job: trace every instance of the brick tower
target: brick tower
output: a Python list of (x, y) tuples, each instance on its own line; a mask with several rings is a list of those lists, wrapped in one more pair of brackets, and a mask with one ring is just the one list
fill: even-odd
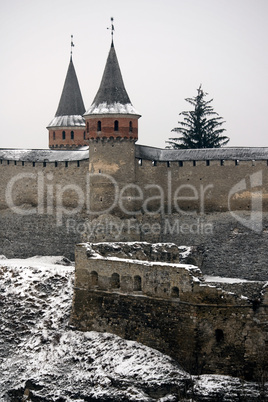
[(99, 89), (91, 106), (84, 115), (86, 123), (87, 131), (90, 140), (119, 139), (124, 139), (132, 141), (136, 141), (138, 138), (138, 120), (140, 116), (132, 105), (124, 85), (119, 65), (114, 46), (113, 40), (107, 60), (101, 83)]
[[(90, 154), (89, 157), (89, 172), (94, 175), (94, 180), (92, 179), (90, 190), (90, 202), (95, 214), (107, 212), (111, 206), (116, 200), (115, 192), (120, 191), (123, 187), (135, 182), (135, 143), (138, 138), (138, 120), (141, 116), (134, 108), (130, 100), (125, 88), (115, 50), (113, 39), (111, 45), (100, 86), (92, 104), (84, 115), (86, 126), (86, 130), (89, 137)], [(120, 212), (115, 207), (113, 213)]]
[(85, 122), (83, 116), (85, 109), (78, 81), (72, 59), (72, 54), (70, 60), (70, 61), (63, 89), (57, 111), (54, 118), (50, 123), (47, 128), (49, 131), (49, 147), (53, 149), (57, 148), (70, 149), (74, 149), (88, 144), (88, 136), (85, 129)]

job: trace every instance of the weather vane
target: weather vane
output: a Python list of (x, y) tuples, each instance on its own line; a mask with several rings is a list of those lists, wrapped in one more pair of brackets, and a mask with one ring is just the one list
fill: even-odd
[(73, 35), (71, 35), (71, 53), (70, 51), (71, 55), (71, 59), (72, 57), (72, 47), (74, 47), (73, 39)]
[(114, 28), (113, 22), (114, 20), (112, 16), (111, 19), (111, 27), (106, 29), (110, 29), (111, 31), (112, 43), (113, 41), (113, 34), (115, 29)]

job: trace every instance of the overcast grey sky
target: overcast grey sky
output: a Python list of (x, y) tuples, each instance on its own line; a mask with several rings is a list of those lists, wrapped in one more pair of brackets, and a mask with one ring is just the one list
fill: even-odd
[(48, 148), (48, 136), (46, 127), (55, 115), (69, 63), (70, 51), (70, 35), (74, 35), (73, 59), (86, 109), (90, 106), (99, 86), (110, 45), (110, 32), (106, 29), (110, 24), (110, 16), (114, 17), (115, 32), (114, 42), (126, 89), (134, 106), (142, 115), (139, 121), (139, 143), (164, 148), (165, 142), (171, 135), (171, 129), (176, 126), (181, 111), (188, 110), (189, 104), (183, 99), (196, 95), (196, 90), (200, 84), (213, 100), (214, 109), (226, 120), (226, 133), (231, 139), (229, 146), (268, 146), (268, 22), (268, 0), (93, 0), (1, 0), (0, 9), (1, 56), (0, 93), (1, 128), (0, 147), (31, 148)]

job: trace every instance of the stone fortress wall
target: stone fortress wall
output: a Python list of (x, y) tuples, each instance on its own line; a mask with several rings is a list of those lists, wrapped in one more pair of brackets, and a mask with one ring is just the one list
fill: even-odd
[[(88, 159), (79, 159), (77, 154), (77, 160), (60, 160), (55, 152), (55, 160), (51, 161), (47, 160), (40, 161), (35, 154), (32, 161), (15, 160), (11, 157), (0, 160), (0, 253), (9, 258), (16, 257), (27, 257), (35, 255), (65, 255), (69, 258), (74, 258), (74, 244), (82, 240), (79, 232), (69, 231), (68, 226), (68, 219), (72, 216), (67, 213), (78, 211), (74, 214), (77, 225), (85, 220)], [(83, 193), (84, 202), (79, 205), (80, 193)]]
[(263, 376), (267, 376), (267, 314), (268, 302), (267, 283), (254, 283), (255, 299), (249, 299), (246, 288), (239, 294), (235, 293), (235, 284), (231, 292), (223, 290), (219, 284), (212, 286), (206, 282), (200, 270), (196, 267), (178, 263), (182, 257), (186, 258), (187, 251), (172, 244), (133, 243), (118, 243), (78, 244), (76, 248), (76, 272), (72, 316), (72, 325), (81, 330), (94, 330), (114, 333), (124, 338), (138, 341), (167, 353), (181, 363), (186, 370), (196, 374), (206, 373), (229, 374), (259, 381)]
[[(90, 151), (42, 151), (38, 151), (27, 158), (17, 157), (14, 151), (0, 153), (0, 252), (8, 257), (26, 257), (36, 254), (62, 254), (74, 259), (74, 244), (84, 241), (126, 241), (173, 242), (177, 244), (196, 247), (196, 262), (205, 274), (233, 276), (256, 280), (267, 280), (267, 264), (266, 259), (268, 224), (267, 205), (268, 182), (266, 149), (248, 149), (241, 155), (242, 149), (228, 151), (224, 149), (207, 151), (204, 156), (201, 149), (194, 154), (134, 145), (134, 141), (114, 141), (90, 143)], [(256, 231), (244, 225), (251, 221), (252, 204), (261, 195), (261, 229)], [(106, 207), (110, 206), (115, 196), (115, 188), (111, 178), (115, 181), (124, 198), (123, 207), (127, 213), (122, 212), (117, 203), (106, 213)], [(6, 200), (8, 187), (12, 190), (12, 209)], [(116, 224), (119, 232), (109, 231), (109, 227)], [(236, 190), (232, 196), (228, 199), (232, 187)], [(240, 182), (240, 189), (235, 187)]]

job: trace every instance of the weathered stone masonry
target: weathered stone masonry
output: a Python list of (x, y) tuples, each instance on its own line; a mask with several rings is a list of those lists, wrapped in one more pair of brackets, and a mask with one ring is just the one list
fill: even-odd
[[(67, 152), (75, 159), (77, 151), (36, 151), (32, 158), (34, 162), (17, 158), (15, 153), (11, 151), (9, 157), (4, 150), (0, 165), (0, 252), (8, 257), (28, 257), (35, 254), (63, 254), (70, 258), (74, 258), (74, 245), (84, 240), (91, 241), (135, 240), (155, 242), (168, 241), (199, 248), (199, 260), (203, 273), (218, 275), (235, 276), (256, 280), (267, 280), (268, 215), (266, 211), (267, 189), (267, 160), (257, 160), (254, 167), (251, 161), (244, 161), (236, 166), (234, 160), (226, 161), (222, 167), (219, 160), (214, 160), (209, 166), (205, 166), (203, 161), (196, 161), (196, 166), (190, 161), (184, 161), (183, 166), (179, 166), (179, 161), (171, 161), (169, 168), (166, 161), (158, 161), (156, 167), (147, 159), (142, 148), (127, 141), (91, 144), (89, 151), (85, 150), (79, 160), (60, 160), (60, 156)], [(109, 173), (121, 187), (133, 183), (144, 189), (145, 198), (159, 196), (157, 192), (144, 188), (151, 183), (163, 187), (165, 210), (168, 206), (169, 192), (168, 174), (171, 178), (170, 185), (174, 194), (178, 186), (192, 185), (200, 191), (200, 182), (205, 186), (212, 184), (212, 188), (205, 192), (204, 202), (205, 212), (200, 214), (200, 200), (191, 200), (187, 202), (187, 208), (179, 203), (186, 212), (155, 212), (159, 207), (159, 199), (147, 203), (152, 209), (151, 214), (139, 213), (140, 201), (135, 199), (136, 193), (132, 193), (133, 198), (128, 199), (127, 194), (124, 203), (126, 209), (137, 211), (134, 215), (122, 216), (121, 211), (117, 214), (116, 208), (103, 215), (102, 211), (114, 201), (114, 185), (98, 172)], [(251, 208), (254, 191), (260, 191), (259, 187), (251, 189), (247, 182), (250, 191), (243, 191), (231, 199), (231, 206), (235, 216), (225, 210), (228, 203), (228, 190), (245, 178), (249, 181), (251, 175), (261, 170), (263, 183), (261, 188), (263, 201), (262, 228), (261, 232), (254, 232), (237, 220), (237, 216), (249, 222), (251, 216)], [(20, 214), (8, 206), (6, 200), (6, 192), (12, 180), (25, 173), (31, 175), (17, 180), (12, 188), (12, 197), (15, 206), (26, 213)], [(79, 197), (76, 191), (64, 190), (69, 184), (79, 188), (85, 200), (81, 209), (76, 210)], [(64, 209), (62, 213), (62, 224), (58, 225), (59, 212), (56, 207), (61, 195)], [(106, 230), (106, 226), (115, 223), (121, 229), (120, 234)], [(160, 228), (154, 232), (145, 229), (155, 224)], [(41, 199), (40, 208), (29, 214), (32, 208), (36, 208)], [(169, 159), (174, 158), (174, 152), (166, 150), (169, 154)], [(197, 230), (189, 231), (183, 229), (184, 225)], [(41, 182), (42, 195), (36, 191)], [(96, 173), (89, 183), (89, 173)], [(97, 230), (104, 223), (105, 231)], [(138, 156), (143, 156), (141, 166)], [(41, 159), (40, 152), (46, 153)], [(92, 217), (91, 210), (97, 212)], [(87, 199), (91, 205), (88, 210)], [(213, 228), (207, 232), (206, 228)]]
[[(114, 333), (127, 339), (136, 340), (170, 355), (180, 362), (188, 370), (193, 373), (211, 373), (228, 374), (258, 380), (267, 374), (267, 306), (267, 290), (263, 289), (260, 303), (255, 305), (245, 297), (241, 297), (205, 283), (201, 273), (196, 267), (178, 264), (132, 260), (112, 256), (112, 250), (104, 256), (100, 255), (101, 248), (97, 245), (79, 244), (76, 249), (76, 269), (75, 290), (73, 303), (72, 324), (82, 330), (94, 330)], [(113, 247), (116, 255), (125, 247), (121, 245)]]

